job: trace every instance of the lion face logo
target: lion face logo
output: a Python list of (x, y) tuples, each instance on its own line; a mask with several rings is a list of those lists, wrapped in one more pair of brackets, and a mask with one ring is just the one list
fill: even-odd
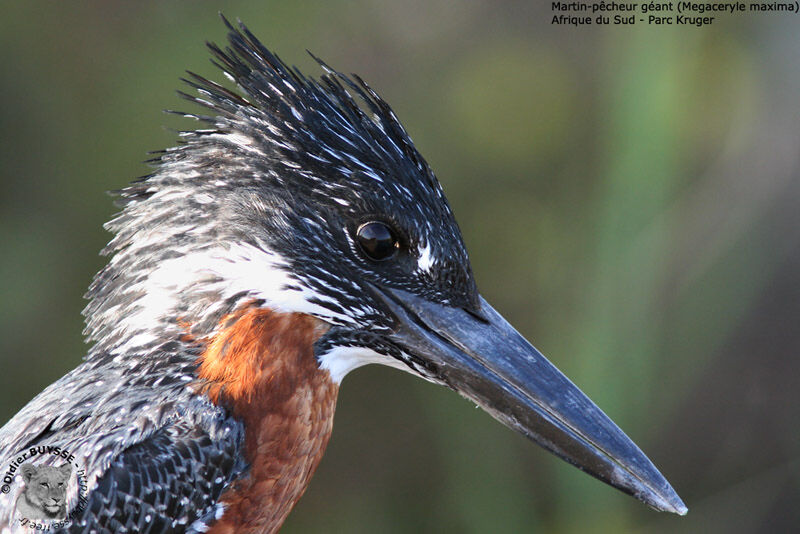
[(25, 484), (25, 490), (18, 496), (16, 504), (16, 514), (27, 519), (64, 519), (66, 515), (66, 497), (67, 485), (72, 472), (72, 467), (69, 463), (59, 467), (47, 466), (41, 466), (37, 467), (30, 464), (24, 464), (21, 468), (21, 474)]

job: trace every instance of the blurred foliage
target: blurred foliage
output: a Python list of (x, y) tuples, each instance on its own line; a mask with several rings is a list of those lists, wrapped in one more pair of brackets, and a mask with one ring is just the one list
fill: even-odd
[(686, 519), (657, 514), (539, 450), (452, 393), (388, 369), (368, 367), (348, 377), (342, 389), (334, 437), (314, 481), (285, 526), (285, 532), (781, 532), (800, 524), (800, 361), (797, 357), (800, 310), (800, 210), (798, 91), (800, 87), (800, 38), (790, 16), (721, 17), (707, 28), (551, 27), (549, 4), (523, 1), (313, 2), (4, 2), (0, 32), (1, 170), (0, 225), (0, 421), (6, 420), (46, 385), (77, 364), (83, 354), (81, 295), (104, 260), (96, 255), (109, 237), (100, 227), (114, 211), (105, 193), (146, 172), (145, 152), (174, 144), (174, 130), (191, 126), (158, 110), (186, 107), (173, 93), (185, 68), (216, 78), (202, 41), (225, 39), (217, 10), (241, 19), (283, 58), (310, 73), (319, 71), (302, 50), (309, 48), (339, 70), (358, 72), (391, 103), (441, 180), (458, 216), (483, 294), (632, 436), (668, 477), (691, 509)]

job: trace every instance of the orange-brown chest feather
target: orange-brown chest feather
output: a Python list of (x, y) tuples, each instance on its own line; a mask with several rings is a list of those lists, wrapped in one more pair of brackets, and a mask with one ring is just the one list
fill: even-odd
[(331, 433), (338, 387), (327, 371), (320, 369), (313, 353), (313, 344), (327, 329), (324, 323), (304, 314), (281, 314), (251, 306), (225, 318), (219, 333), (209, 341), (200, 361), (198, 376), (205, 381), (205, 390), (212, 402), (226, 406), (245, 426), (245, 453), (250, 466), (249, 475), (237, 481), (221, 497), (226, 512), (208, 531), (214, 533), (273, 532), (278, 529), (304, 491), (323, 454)]

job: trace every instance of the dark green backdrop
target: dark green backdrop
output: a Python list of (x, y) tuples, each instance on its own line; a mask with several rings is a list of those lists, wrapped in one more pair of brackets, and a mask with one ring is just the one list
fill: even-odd
[(318, 2), (3, 2), (0, 29), (0, 424), (82, 358), (82, 293), (104, 261), (96, 254), (110, 237), (100, 227), (115, 210), (105, 193), (146, 172), (145, 151), (172, 145), (176, 135), (169, 129), (193, 126), (159, 110), (187, 106), (174, 95), (184, 68), (219, 78), (207, 59), (203, 41), (225, 39), (216, 11), (242, 18), (261, 39), (289, 62), (316, 73), (306, 47), (340, 70), (362, 74), (391, 104), (439, 176), (459, 219), (482, 293), (641, 444), (691, 508), (686, 519), (656, 513), (561, 462), (500, 425), (456, 395), (393, 370), (371, 367), (354, 372), (343, 384), (334, 435), (318, 474), (286, 525), (285, 532), (780, 532), (800, 523), (800, 361), (797, 357), (800, 310), (800, 116), (800, 34), (796, 15), (720, 16), (710, 28), (579, 28), (550, 26), (550, 3), (442, 0)]

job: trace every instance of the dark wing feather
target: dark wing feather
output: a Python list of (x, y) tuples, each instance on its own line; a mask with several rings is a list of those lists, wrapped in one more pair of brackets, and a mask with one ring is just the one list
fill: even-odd
[(79, 503), (72, 525), (62, 532), (107, 532), (111, 533), (136, 532), (148, 533), (185, 532), (194, 525), (193, 530), (202, 529), (201, 525), (213, 522), (218, 509), (217, 500), (228, 484), (238, 476), (245, 468), (240, 459), (241, 433), (238, 428), (225, 424), (210, 430), (178, 421), (153, 433), (149, 438), (126, 449), (114, 460), (89, 494), (85, 503)]

